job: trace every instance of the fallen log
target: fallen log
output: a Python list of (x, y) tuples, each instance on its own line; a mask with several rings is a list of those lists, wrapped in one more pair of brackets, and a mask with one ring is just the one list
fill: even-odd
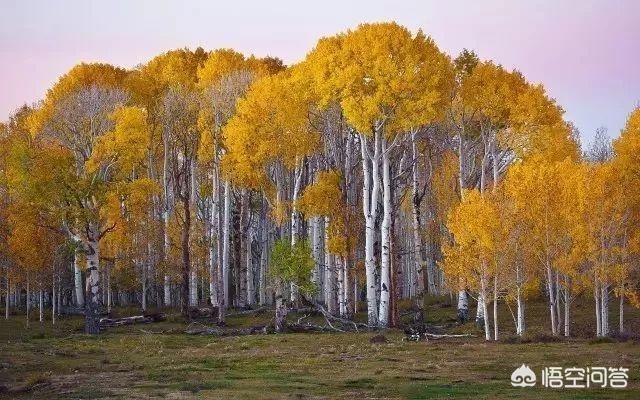
[[(208, 326), (195, 322), (190, 324), (184, 332), (185, 334), (192, 335), (215, 336), (223, 337), (230, 336), (260, 335), (265, 334), (275, 333), (274, 327), (269, 325), (262, 325), (245, 328), (236, 328), (234, 329)], [(299, 323), (287, 324), (285, 328), (285, 333), (299, 333), (322, 332), (332, 332), (336, 330), (326, 326), (321, 326), (308, 323), (303, 324)]]
[(447, 338), (453, 338), (472, 337), (476, 337), (475, 335), (467, 334), (437, 334), (423, 333), (419, 334), (415, 333), (406, 336), (403, 340), (410, 341), (416, 341), (433, 339), (436, 340)]
[(205, 307), (201, 308), (195, 307), (191, 307), (189, 310), (189, 315), (190, 319), (207, 318), (217, 318), (218, 314), (218, 307)]
[(101, 318), (99, 322), (101, 328), (113, 327), (117, 326), (128, 325), (139, 323), (149, 323), (158, 322), (166, 320), (166, 315), (163, 313), (155, 313), (153, 314), (142, 315), (119, 318)]
[(229, 336), (239, 336), (270, 333), (271, 331), (268, 326), (262, 325), (245, 328), (233, 328), (235, 329), (207, 326), (197, 322), (192, 322), (183, 333), (193, 335)]
[(472, 337), (476, 337), (475, 335), (469, 334), (437, 334), (425, 333), (422, 335), (429, 337), (438, 339), (443, 338), (453, 338)]

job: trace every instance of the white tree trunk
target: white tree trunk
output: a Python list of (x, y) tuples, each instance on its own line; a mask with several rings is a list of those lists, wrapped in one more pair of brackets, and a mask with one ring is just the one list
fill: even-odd
[(217, 175), (214, 173), (213, 182), (213, 188), (211, 202), (211, 214), (209, 220), (209, 280), (209, 296), (212, 307), (218, 307), (218, 297), (216, 281), (216, 275), (217, 267), (216, 262), (218, 262), (216, 255), (216, 248), (215, 244), (219, 238), (216, 238), (217, 232), (216, 227), (216, 223), (218, 219), (219, 207), (217, 199), (218, 197), (218, 192), (220, 189), (218, 180), (216, 179)]
[[(162, 215), (164, 226), (164, 243), (163, 255), (165, 264), (167, 264), (170, 244), (169, 237), (169, 217), (170, 211), (169, 188), (169, 132), (165, 129), (163, 132), (163, 199), (163, 211)], [(169, 275), (164, 275), (164, 305), (169, 308), (172, 304), (171, 299), (171, 284)]]
[(84, 295), (82, 279), (82, 274), (78, 264), (78, 255), (76, 250), (73, 256), (74, 278), (74, 283), (76, 302), (76, 306), (81, 308), (84, 307)]
[(525, 329), (524, 320), (524, 303), (521, 292), (521, 288), (519, 285), (517, 288), (517, 316), (516, 331), (517, 335), (522, 335)]
[[(622, 292), (621, 294), (620, 292), (619, 307), (619, 333), (622, 334), (624, 333), (624, 292)], [(624, 286), (623, 289), (624, 291)]]
[(601, 296), (601, 315), (602, 313), (601, 322), (601, 327), (602, 333), (601, 331), (602, 336), (608, 336), (610, 332), (609, 331), (609, 285), (604, 283), (601, 286), (602, 293)]
[(468, 307), (469, 309), (468, 300), (468, 296), (466, 290), (459, 290), (458, 293), (457, 312), (458, 310), (458, 318), (462, 323), (468, 319)]
[(167, 308), (171, 306), (171, 288), (170, 279), (169, 275), (165, 275), (164, 278), (163, 288), (164, 290), (164, 304)]
[(246, 255), (246, 270), (247, 292), (247, 306), (254, 306), (256, 302), (255, 286), (254, 275), (253, 258), (252, 251), (252, 230), (249, 225), (247, 232)]
[[(302, 181), (303, 169), (303, 162), (296, 161), (296, 164), (294, 172), (294, 184), (292, 197), (291, 220), (291, 247), (293, 248), (297, 243), (299, 235), (299, 218), (296, 204), (298, 199)], [(290, 289), (290, 300), (293, 304), (297, 299), (297, 287), (291, 282)]]
[(389, 156), (389, 151), (387, 151), (387, 140), (382, 138), (382, 145), (383, 193), (383, 219), (381, 225), (381, 265), (380, 288), (380, 298), (378, 322), (380, 326), (387, 327), (389, 322), (390, 308), (390, 294), (391, 248), (391, 234), (390, 230), (391, 224), (391, 184)]
[(189, 277), (189, 307), (198, 307), (198, 278), (196, 270), (191, 270)]
[(43, 297), (43, 291), (41, 288), (39, 291), (39, 322), (42, 323), (43, 321), (43, 310), (44, 306)]
[(333, 261), (335, 256), (329, 252), (329, 232), (327, 228), (329, 225), (329, 217), (325, 217), (324, 242), (325, 247), (324, 252), (325, 259), (324, 264), (325, 271), (324, 272), (324, 283), (325, 303), (328, 312), (332, 314), (336, 313), (336, 285), (337, 285), (335, 273), (335, 267)]
[(260, 270), (259, 293), (259, 303), (261, 306), (267, 304), (267, 275), (268, 253), (267, 253), (270, 244), (269, 240), (268, 227), (268, 222), (263, 210), (263, 216), (261, 230), (261, 239)]
[[(412, 164), (412, 188), (413, 192), (412, 211), (412, 229), (414, 249), (414, 259), (416, 274), (416, 282), (414, 283), (417, 293), (419, 299), (421, 299), (425, 290), (424, 283), (425, 261), (422, 252), (422, 237), (420, 233), (420, 209), (419, 176), (418, 149), (417, 151), (416, 135), (417, 131), (413, 130), (411, 133), (413, 166)], [(430, 288), (433, 284), (433, 277), (429, 276), (429, 282)]]
[(323, 238), (321, 228), (320, 217), (315, 217), (311, 218), (311, 226), (312, 248), (315, 265), (312, 276), (312, 281), (318, 289), (316, 297), (319, 299), (323, 298), (324, 294), (321, 277), (322, 277), (321, 269), (323, 265), (322, 257), (322, 250)]
[(563, 323), (562, 320), (561, 305), (562, 299), (561, 292), (560, 277), (560, 273), (556, 272), (555, 277), (555, 299), (556, 305), (555, 303), (556, 312), (557, 318), (556, 316), (557, 326), (557, 334), (560, 334), (560, 330)]
[[(164, 234), (164, 253), (165, 263), (168, 261), (168, 256), (170, 248), (169, 225), (169, 213), (168, 208), (163, 212)], [(172, 304), (171, 297), (171, 280), (169, 275), (164, 275), (164, 305), (169, 308)], [(165, 268), (168, 266), (165, 264)]]
[(345, 291), (343, 269), (343, 259), (339, 256), (335, 256), (335, 269), (337, 273), (337, 292), (338, 312), (340, 316), (344, 315), (346, 309), (345, 306)]
[(8, 270), (7, 268), (6, 283), (5, 304), (5, 319), (9, 320), (10, 308), (10, 295), (11, 289), (9, 275)]
[[(516, 334), (521, 336), (524, 332), (524, 302), (522, 296), (522, 288), (523, 280), (520, 263), (516, 261), (516, 295), (517, 307), (516, 330)], [(515, 251), (518, 251), (517, 246)]]
[(354, 316), (357, 315), (358, 311), (359, 294), (358, 291), (358, 282), (357, 277), (354, 273), (353, 293), (353, 306)]
[(599, 285), (599, 281), (596, 276), (594, 279), (594, 298), (595, 302), (596, 324), (596, 337), (602, 337), (601, 312), (600, 291)]
[(142, 293), (141, 298), (141, 307), (143, 312), (146, 312), (147, 308), (147, 265), (144, 263), (142, 263), (141, 268)]
[(349, 281), (347, 260), (343, 257), (341, 265), (342, 267), (342, 271), (343, 279), (342, 277), (343, 285), (343, 303), (341, 309), (341, 317), (347, 317), (349, 313), (349, 290), (350, 286)]
[(85, 243), (87, 267), (87, 298), (85, 304), (85, 332), (89, 334), (99, 334), (99, 322), (102, 303), (100, 279), (99, 260), (99, 250), (97, 238), (98, 236), (98, 229), (92, 225), (89, 230), (87, 242)]
[(224, 184), (224, 203), (223, 236), (223, 252), (222, 269), (223, 273), (222, 278), (222, 288), (221, 286), (223, 302), (222, 306), (226, 308), (230, 303), (229, 290), (229, 277), (230, 255), (230, 242), (229, 233), (231, 221), (230, 208), (231, 210), (231, 188), (230, 183), (227, 179)]
[(499, 337), (498, 328), (498, 291), (497, 276), (494, 276), (494, 295), (493, 308), (494, 330), (494, 340), (497, 341)]
[(564, 281), (565, 283), (562, 291), (563, 295), (564, 313), (564, 336), (569, 338), (570, 334), (570, 315), (571, 293), (571, 286), (572, 288), (571, 280), (568, 276), (564, 276)]
[(557, 326), (556, 315), (556, 311), (555, 307), (556, 301), (554, 288), (553, 281), (554, 283), (553, 277), (553, 273), (550, 266), (547, 264), (546, 270), (547, 280), (546, 278), (549, 299), (549, 303), (551, 323), (552, 334), (557, 336), (558, 331)]
[(112, 292), (110, 282), (112, 281), (110, 280), (111, 274), (111, 268), (108, 268), (107, 271), (107, 313), (111, 313), (112, 299)]
[(482, 310), (482, 319), (484, 327), (485, 336), (485, 340), (487, 341), (491, 340), (491, 336), (490, 331), (488, 316), (486, 301), (483, 300), (480, 304), (480, 298), (485, 299), (486, 297), (486, 287), (487, 283), (484, 275), (481, 278), (481, 288), (479, 296), (478, 304), (478, 308)]
[(377, 324), (378, 311), (376, 287), (376, 266), (374, 249), (375, 237), (375, 221), (377, 214), (379, 187), (379, 133), (376, 133), (374, 144), (374, 154), (371, 158), (367, 143), (367, 139), (365, 135), (360, 135), (362, 157), (363, 175), (363, 211), (365, 222), (365, 260), (367, 308), (368, 318), (368, 324), (373, 326)]
[(30, 283), (28, 278), (27, 277), (26, 290), (26, 315), (27, 327), (29, 327), (29, 322), (30, 306), (31, 302), (30, 295), (31, 297), (30, 288)]
[(57, 294), (56, 287), (56, 275), (54, 272), (52, 279), (52, 300), (51, 304), (52, 306), (52, 325), (55, 325), (56, 321), (56, 314), (57, 308), (56, 310), (57, 303), (56, 298)]
[(482, 327), (484, 323), (485, 317), (485, 302), (486, 304), (484, 297), (481, 292), (480, 294), (479, 292), (477, 300), (476, 317), (476, 322), (477, 326)]

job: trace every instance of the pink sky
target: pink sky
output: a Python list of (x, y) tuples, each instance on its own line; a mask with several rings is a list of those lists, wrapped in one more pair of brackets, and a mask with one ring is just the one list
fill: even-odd
[(351, 28), (362, 22), (394, 20), (414, 30), (421, 28), (435, 39), (441, 49), (454, 56), (463, 48), (473, 49), (484, 59), (491, 59), (509, 68), (519, 68), (530, 81), (541, 82), (566, 110), (566, 118), (574, 122), (582, 132), (584, 142), (588, 142), (596, 128), (606, 125), (611, 136), (617, 136), (629, 113), (640, 101), (640, 1), (630, 0), (448, 1), (333, 1), (207, 1), (99, 1), (83, 0), (67, 1), (3, 0), (0, 7), (0, 121), (21, 105), (41, 99), (58, 77), (78, 62), (103, 61), (126, 67), (132, 67), (172, 48), (201, 46), (207, 49), (230, 47), (248, 53), (278, 56), (291, 63), (302, 59), (319, 37)]

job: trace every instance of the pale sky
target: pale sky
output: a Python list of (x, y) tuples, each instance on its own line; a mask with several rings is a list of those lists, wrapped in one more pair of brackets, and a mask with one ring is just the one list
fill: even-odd
[(583, 134), (583, 142), (589, 142), (598, 126), (606, 126), (611, 136), (617, 136), (628, 115), (640, 101), (640, 0), (534, 0), (418, 1), (363, 1), (333, 0), (312, 1), (292, 0), (250, 1), (244, 0), (224, 1), (114, 0), (108, 1), (76, 0), (72, 1), (0, 0), (0, 120), (4, 120), (22, 104), (39, 100), (58, 77), (79, 62), (102, 61), (129, 68), (141, 63), (166, 50), (183, 47), (212, 49), (230, 47), (249, 54), (278, 56), (288, 64), (301, 60), (320, 37), (355, 27), (362, 22), (387, 21), (393, 20), (415, 31), (419, 28), (432, 37), (442, 50), (454, 56), (464, 48), (474, 49), (482, 59), (491, 59), (510, 69), (517, 68), (531, 81), (543, 83), (549, 92), (566, 109), (566, 118), (574, 122)]

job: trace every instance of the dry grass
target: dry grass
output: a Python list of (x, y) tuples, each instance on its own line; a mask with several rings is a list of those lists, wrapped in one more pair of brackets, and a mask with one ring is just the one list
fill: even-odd
[[(13, 398), (215, 398), (407, 398), (542, 399), (553, 398), (598, 399), (605, 398), (640, 399), (640, 346), (634, 341), (596, 343), (587, 339), (575, 339), (549, 343), (485, 343), (481, 338), (447, 339), (424, 342), (405, 342), (400, 331), (386, 331), (388, 343), (373, 344), (368, 341), (374, 333), (260, 335), (222, 338), (171, 333), (157, 334), (148, 332), (170, 331), (181, 332), (185, 326), (179, 318), (158, 324), (120, 327), (95, 338), (81, 334), (82, 321), (78, 318), (64, 319), (54, 330), (47, 324), (40, 326), (36, 322), (27, 332), (22, 319), (14, 317), (0, 326), (0, 383), (14, 391), (3, 395)], [(523, 362), (538, 370), (545, 366), (630, 366), (630, 387), (625, 390), (556, 390), (540, 388), (524, 389), (512, 388), (509, 383), (510, 373)], [(431, 324), (450, 324), (456, 309), (430, 302), (429, 317)], [(267, 315), (233, 318), (229, 324), (236, 327), (261, 323), (269, 319)], [(547, 309), (542, 304), (531, 304), (527, 310), (532, 320)], [(586, 329), (590, 319), (586, 313), (576, 315), (576, 329)], [(500, 321), (508, 337), (510, 328), (508, 311), (501, 310), (506, 321)], [(479, 333), (471, 323), (450, 330)], [(639, 315), (630, 313), (630, 327), (637, 321)], [(528, 324), (532, 330), (543, 331), (544, 327)]]

